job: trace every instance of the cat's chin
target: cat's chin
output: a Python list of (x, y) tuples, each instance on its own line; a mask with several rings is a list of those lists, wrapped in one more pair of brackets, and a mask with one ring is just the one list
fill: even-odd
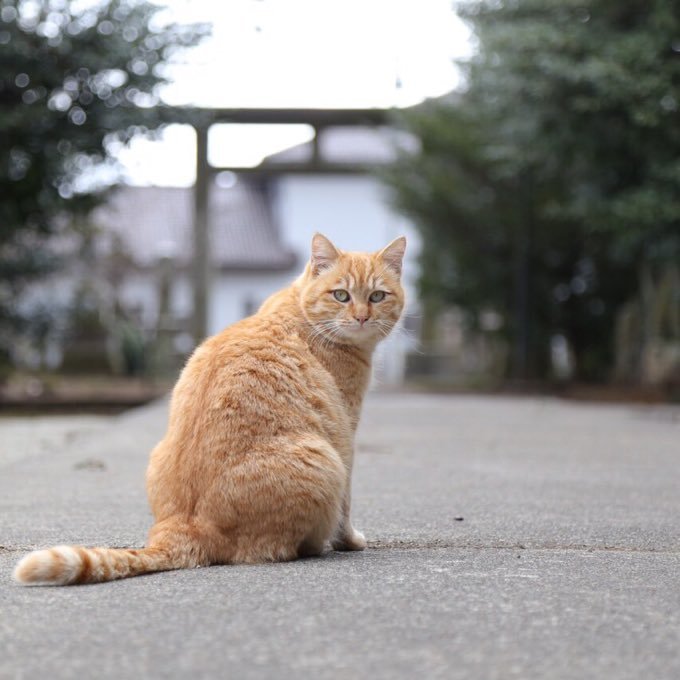
[(376, 345), (379, 341), (385, 337), (377, 328), (358, 327), (356, 328), (348, 328), (344, 329), (339, 337), (344, 343), (361, 347), (371, 347)]

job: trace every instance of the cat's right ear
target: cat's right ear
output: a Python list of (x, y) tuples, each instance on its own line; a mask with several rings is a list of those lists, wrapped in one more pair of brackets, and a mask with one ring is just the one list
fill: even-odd
[(314, 276), (318, 275), (320, 272), (333, 266), (339, 257), (339, 252), (328, 238), (317, 232), (312, 238), (311, 251), (311, 269)]

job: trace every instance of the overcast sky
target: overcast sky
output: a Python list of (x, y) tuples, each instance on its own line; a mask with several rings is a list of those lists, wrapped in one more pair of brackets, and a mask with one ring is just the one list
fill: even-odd
[[(469, 31), (452, 10), (450, 0), (164, 0), (166, 18), (183, 22), (206, 21), (213, 25), (212, 37), (183, 56), (186, 63), (173, 67), (173, 83), (164, 90), (163, 99), (173, 105), (188, 104), (211, 107), (295, 107), (342, 108), (407, 106), (448, 92), (459, 83), (453, 59), (470, 53)], [(194, 138), (192, 129), (170, 125), (161, 142), (138, 141), (120, 155), (130, 183), (189, 186), (193, 181)], [(311, 134), (305, 127), (285, 130), (260, 126), (253, 130), (237, 126), (220, 126), (211, 135), (211, 158), (221, 164), (256, 165), (268, 154), (308, 140)]]

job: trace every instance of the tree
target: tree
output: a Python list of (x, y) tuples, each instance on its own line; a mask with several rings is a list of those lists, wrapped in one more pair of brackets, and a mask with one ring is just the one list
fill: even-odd
[(463, 66), (466, 86), (457, 96), (424, 105), (416, 114), (405, 116), (404, 125), (422, 139), (421, 153), (403, 157), (388, 177), (398, 204), (416, 219), (425, 241), (422, 287), (424, 296), (463, 307), (473, 321), (486, 306), (502, 313), (504, 330), (513, 347), (513, 374), (518, 377), (547, 376), (549, 339), (558, 334), (568, 338), (580, 377), (604, 378), (613, 364), (613, 336), (617, 312), (640, 289), (639, 271), (678, 261), (680, 247), (680, 126), (674, 123), (680, 103), (680, 3), (663, 0), (475, 0), (461, 4), (461, 15), (472, 24), (478, 43), (478, 53)]
[(7, 356), (16, 333), (27, 322), (15, 302), (29, 282), (60, 265), (49, 237), (64, 232), (102, 200), (103, 195), (89, 179), (109, 158), (112, 145), (126, 143), (132, 136), (158, 128), (165, 119), (157, 90), (165, 81), (166, 67), (178, 50), (194, 45), (208, 31), (204, 25), (183, 26), (161, 22), (158, 6), (139, 0), (108, 0), (82, 5), (56, 0), (0, 0), (0, 197), (0, 361)]

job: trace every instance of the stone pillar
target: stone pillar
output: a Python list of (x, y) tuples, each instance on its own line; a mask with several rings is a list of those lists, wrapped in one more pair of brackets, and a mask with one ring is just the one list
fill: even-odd
[(200, 343), (206, 336), (208, 332), (208, 316), (211, 282), (210, 241), (208, 207), (210, 176), (207, 154), (207, 140), (208, 126), (195, 127), (197, 141), (196, 148), (196, 179), (194, 187), (192, 281), (194, 303), (192, 333), (196, 344)]

